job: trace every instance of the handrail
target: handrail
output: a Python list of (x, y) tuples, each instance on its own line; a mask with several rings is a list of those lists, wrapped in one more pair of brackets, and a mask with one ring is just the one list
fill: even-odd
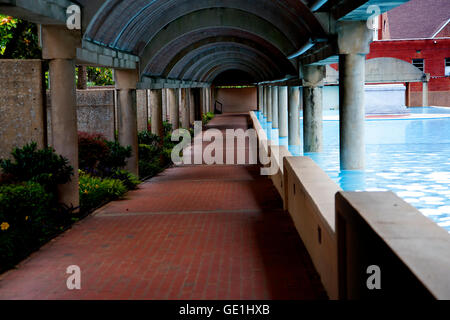
[[(223, 112), (223, 104), (220, 102), (216, 100), (215, 99), (214, 111), (215, 109), (214, 113), (217, 114), (222, 114)], [(217, 107), (218, 103), (220, 106), (220, 112)]]

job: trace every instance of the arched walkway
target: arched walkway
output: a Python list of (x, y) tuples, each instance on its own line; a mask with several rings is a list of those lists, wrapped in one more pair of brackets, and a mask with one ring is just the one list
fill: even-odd
[[(208, 166), (200, 165), (175, 167), (168, 169), (158, 176), (144, 183), (139, 190), (130, 192), (124, 200), (110, 203), (45, 246), (13, 270), (0, 277), (0, 299), (284, 299), (326, 299), (325, 291), (288, 213), (283, 211), (282, 202), (270, 179), (261, 175), (257, 165)], [(248, 114), (226, 114), (211, 120), (209, 127), (224, 131), (228, 128), (248, 128)], [(69, 291), (66, 286), (66, 267), (77, 264), (81, 269), (81, 280), (82, 290)]]

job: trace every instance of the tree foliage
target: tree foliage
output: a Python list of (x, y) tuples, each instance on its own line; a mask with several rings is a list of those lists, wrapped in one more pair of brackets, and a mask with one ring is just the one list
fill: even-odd
[(0, 15), (0, 58), (5, 59), (40, 59), (42, 55), (38, 39), (37, 25), (26, 21), (14, 18), (10, 16)]

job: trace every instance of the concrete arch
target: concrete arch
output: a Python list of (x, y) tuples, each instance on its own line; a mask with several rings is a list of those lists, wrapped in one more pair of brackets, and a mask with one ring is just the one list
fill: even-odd
[(143, 66), (149, 64), (159, 52), (164, 50), (167, 45), (186, 34), (198, 30), (202, 30), (207, 31), (211, 28), (234, 28), (246, 31), (266, 40), (275, 46), (286, 55), (293, 52), (297, 46), (294, 43), (290, 42), (284, 34), (267, 21), (246, 12), (233, 9), (219, 8), (212, 8), (214, 9), (203, 10), (190, 14), (184, 16), (172, 22), (148, 42), (142, 53), (141, 62)]
[(278, 74), (276, 65), (271, 61), (262, 57), (256, 52), (239, 48), (230, 47), (226, 47), (221, 50), (212, 49), (203, 53), (201, 56), (197, 56), (192, 60), (184, 65), (184, 67), (177, 77), (184, 78), (196, 70), (211, 63), (216, 61), (221, 58), (233, 58), (237, 60), (246, 59), (250, 59), (261, 68), (261, 70), (265, 71), (269, 74), (274, 75)]
[(92, 0), (80, 0), (79, 2), (91, 11), (98, 9), (97, 13), (89, 12), (85, 15), (93, 17), (86, 31), (86, 38), (109, 46), (118, 49), (139, 54), (139, 43), (147, 42), (167, 25), (181, 17), (200, 10), (215, 8), (226, 8), (244, 11), (268, 21), (288, 36), (294, 43), (308, 34), (324, 32), (321, 25), (313, 14), (303, 2), (296, 0), (259, 0), (257, 4), (252, 0), (155, 0), (151, 1), (145, 0), (108, 0), (102, 5), (91, 5)]
[(176, 60), (174, 65), (172, 61), (167, 67), (163, 75), (164, 76), (171, 78), (175, 77), (183, 71), (186, 66), (192, 65), (201, 58), (214, 52), (222, 52), (227, 50), (231, 51), (235, 51), (244, 50), (250, 51), (258, 55), (265, 61), (271, 64), (278, 74), (283, 74), (283, 68), (276, 64), (277, 59), (253, 47), (248, 45), (230, 42), (221, 42), (219, 43), (211, 43), (196, 49), (190, 51), (182, 57)]
[(148, 74), (159, 75), (168, 74), (168, 70), (171, 70), (177, 62), (192, 51), (201, 49), (201, 47), (215, 44), (219, 45), (224, 42), (230, 42), (251, 47), (267, 55), (281, 67), (285, 74), (297, 74), (297, 69), (295, 63), (286, 59), (286, 56), (280, 50), (264, 39), (254, 34), (234, 28), (212, 28), (207, 30), (199, 30), (188, 33), (181, 37), (170, 43), (161, 51), (153, 59), (144, 69), (144, 73)]
[(381, 83), (404, 82), (422, 82), (426, 80), (426, 76), (425, 73), (410, 63), (396, 58), (374, 58), (366, 61), (366, 83)]
[(246, 72), (255, 79), (255, 82), (258, 82), (265, 78), (262, 77), (254, 74), (251, 69), (250, 69), (245, 65), (241, 63), (229, 63), (231, 64), (226, 64), (218, 65), (209, 70), (201, 79), (205, 82), (210, 83), (212, 83), (215, 78), (222, 73), (229, 70), (238, 70)]
[(261, 69), (260, 65), (256, 63), (250, 58), (242, 58), (238, 60), (234, 58), (222, 57), (224, 58), (219, 58), (215, 61), (214, 61), (209, 64), (205, 65), (198, 69), (193, 71), (193, 73), (188, 76), (186, 76), (186, 80), (200, 81), (207, 72), (216, 66), (223, 64), (240, 64), (245, 65), (253, 69), (255, 73), (259, 75), (263, 78), (267, 78), (271, 75), (265, 70)]

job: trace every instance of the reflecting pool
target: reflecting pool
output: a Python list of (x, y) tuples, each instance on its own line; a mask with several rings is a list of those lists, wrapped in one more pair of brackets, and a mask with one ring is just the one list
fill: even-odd
[[(319, 164), (340, 187), (347, 191), (385, 191), (390, 190), (417, 208), (425, 215), (450, 232), (450, 116), (450, 109), (442, 108), (413, 108), (408, 110), (414, 118), (388, 119), (367, 119), (365, 127), (366, 151), (366, 171), (340, 171), (339, 162), (339, 132), (338, 111), (324, 112), (324, 147), (322, 153), (306, 154)], [(278, 130), (269, 130), (269, 126), (263, 124), (266, 131), (274, 143), (286, 145), (288, 138), (277, 139)], [(293, 155), (302, 155), (302, 147), (296, 149), (290, 146), (289, 149)], [(264, 123), (263, 117), (259, 114), (260, 121)], [(302, 133), (302, 120), (300, 120)]]

